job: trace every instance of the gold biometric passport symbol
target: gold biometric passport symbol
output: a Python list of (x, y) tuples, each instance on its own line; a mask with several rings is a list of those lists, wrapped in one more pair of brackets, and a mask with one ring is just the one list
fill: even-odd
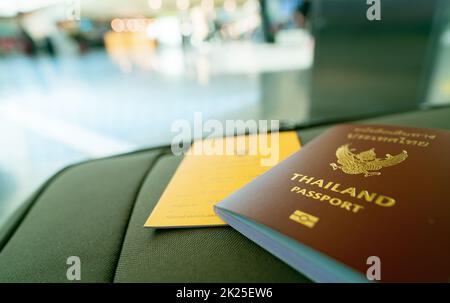
[(319, 220), (319, 218), (310, 214), (303, 212), (299, 210), (297, 210), (292, 213), (289, 218), (294, 221), (303, 225), (312, 229)]
[(377, 158), (374, 148), (358, 153), (354, 153), (355, 149), (350, 149), (348, 144), (344, 144), (336, 150), (337, 163), (329, 163), (334, 170), (340, 169), (347, 174), (362, 174), (366, 177), (377, 175), (381, 175), (381, 172), (379, 172), (382, 168), (396, 165), (404, 161), (408, 157), (408, 153), (404, 150), (400, 153), (393, 156), (387, 153), (385, 158)]

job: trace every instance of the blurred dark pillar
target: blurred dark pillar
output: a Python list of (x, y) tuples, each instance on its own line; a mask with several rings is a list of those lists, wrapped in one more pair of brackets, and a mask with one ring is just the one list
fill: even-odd
[(310, 115), (323, 118), (336, 116), (340, 113), (357, 113), (363, 115), (391, 112), (417, 108), (424, 98), (424, 87), (431, 32), (438, 0), (397, 0), (381, 1), (381, 21), (369, 21), (366, 16), (368, 6), (365, 0), (317, 0), (312, 2), (312, 16), (313, 34), (315, 38), (315, 53), (311, 92), (312, 102)]
[(264, 36), (265, 41), (269, 43), (274, 43), (275, 41), (275, 37), (273, 32), (271, 28), (271, 24), (268, 9), (268, 1), (270, 0), (259, 0), (260, 2), (260, 8), (262, 23), (262, 28)]

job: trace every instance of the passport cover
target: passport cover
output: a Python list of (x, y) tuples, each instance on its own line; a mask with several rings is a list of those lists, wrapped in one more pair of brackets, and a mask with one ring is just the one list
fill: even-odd
[[(281, 163), (251, 182), (216, 205), (216, 212), (234, 228), (243, 222), (246, 227), (244, 234), (302, 272), (319, 281), (329, 281), (323, 271), (335, 272), (344, 271), (353, 277), (346, 280), (356, 281), (355, 272), (363, 281), (370, 266), (367, 261), (372, 255), (380, 259), (381, 282), (448, 282), (450, 275), (450, 208), (449, 204), (450, 166), (450, 132), (438, 130), (379, 125), (363, 125), (350, 124), (333, 127)], [(291, 247), (280, 254), (280, 246)], [(315, 274), (313, 266), (321, 267)], [(297, 259), (309, 262), (293, 262)]]

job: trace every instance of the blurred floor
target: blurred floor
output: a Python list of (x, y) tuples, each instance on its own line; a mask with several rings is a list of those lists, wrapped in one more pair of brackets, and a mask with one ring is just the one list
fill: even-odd
[[(308, 101), (307, 90), (308, 71), (312, 60), (312, 50), (304, 52), (295, 47), (273, 49), (267, 46), (260, 46), (257, 51), (252, 45), (245, 44), (217, 48), (206, 52), (201, 57), (183, 56), (180, 50), (167, 50), (156, 54), (149, 69), (128, 65), (117, 65), (105, 51), (92, 52), (79, 57), (39, 58), (17, 57), (0, 58), (0, 129), (1, 139), (0, 162), (0, 224), (35, 189), (51, 175), (66, 165), (83, 160), (129, 151), (143, 147), (169, 144), (174, 135), (170, 129), (174, 120), (181, 119), (192, 121), (194, 112), (202, 112), (204, 119), (279, 119), (285, 121), (298, 121), (307, 116)], [(274, 62), (273, 58), (279, 58), (279, 62)]]

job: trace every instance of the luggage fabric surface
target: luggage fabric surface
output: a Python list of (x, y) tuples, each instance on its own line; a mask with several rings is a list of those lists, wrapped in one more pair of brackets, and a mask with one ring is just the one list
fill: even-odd
[[(0, 282), (67, 282), (66, 273), (69, 266), (66, 262), (69, 256), (78, 256), (81, 261), (81, 282), (302, 282), (310, 280), (229, 227), (197, 228), (158, 230), (143, 227), (145, 221), (160, 197), (182, 158), (172, 155), (169, 146), (144, 150), (122, 155), (89, 161), (67, 167), (48, 180), (0, 229)], [(388, 124), (429, 128), (450, 129), (450, 107), (381, 117), (357, 122)], [(329, 126), (298, 130), (303, 145), (325, 130)]]

